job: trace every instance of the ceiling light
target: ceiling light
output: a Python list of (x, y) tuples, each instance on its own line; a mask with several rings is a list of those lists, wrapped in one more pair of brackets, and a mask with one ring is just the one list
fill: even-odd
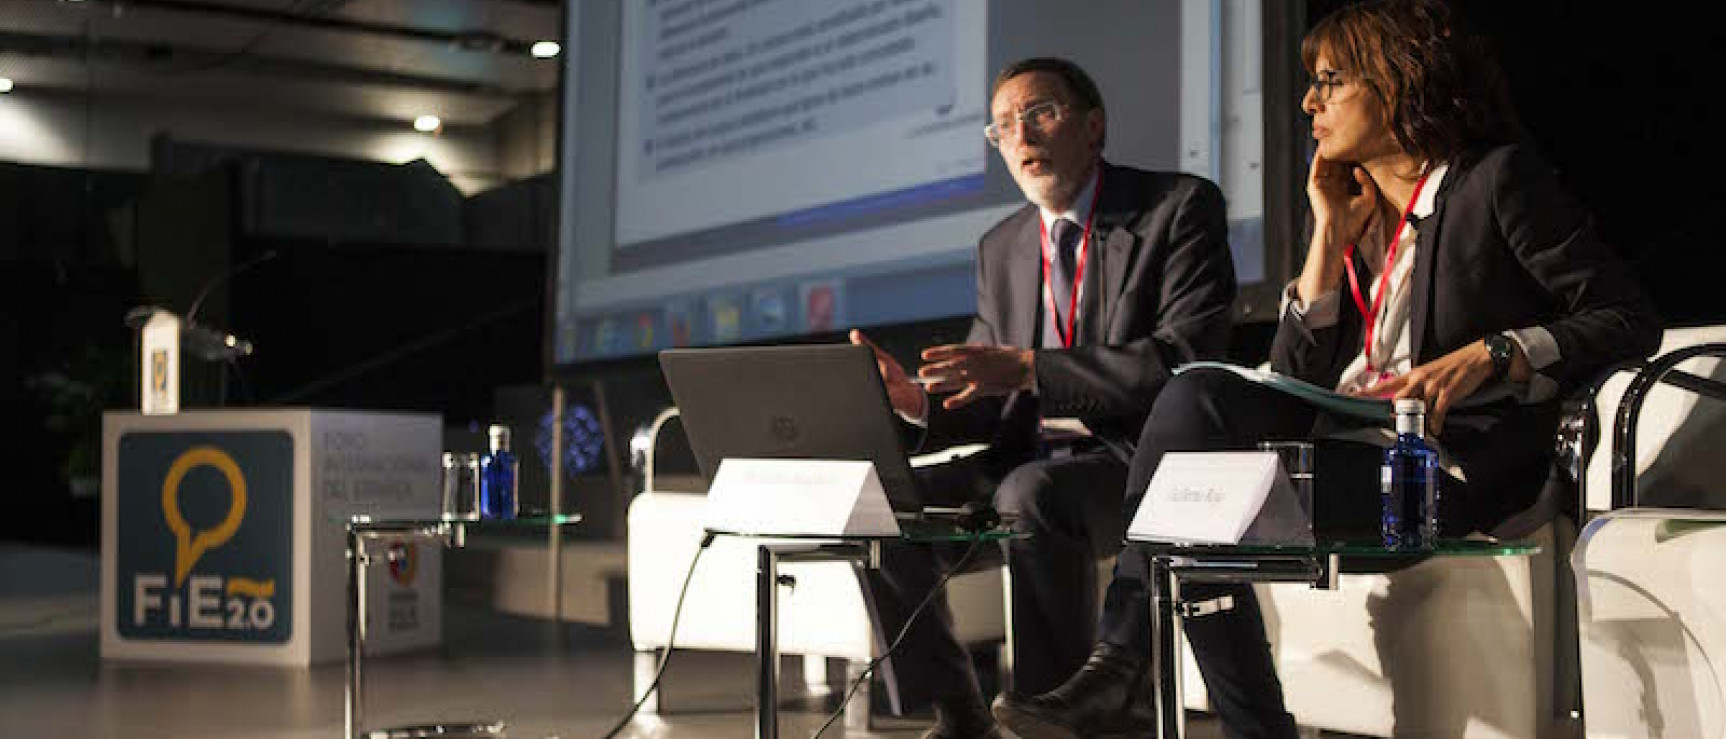
[(14, 87), (14, 83), (10, 78), (0, 77), (0, 94), (9, 93)]
[(557, 57), (562, 49), (556, 41), (543, 40), (533, 43), (530, 48), (530, 52), (533, 57), (543, 59)]
[(441, 127), (441, 121), (436, 115), (421, 115), (415, 119), (413, 125), (417, 131), (429, 133), (436, 131)]

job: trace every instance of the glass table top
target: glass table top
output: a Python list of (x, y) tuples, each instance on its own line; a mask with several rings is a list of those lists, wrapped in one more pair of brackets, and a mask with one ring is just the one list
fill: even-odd
[(1475, 538), (1442, 539), (1431, 549), (1408, 549), (1387, 547), (1377, 540), (1333, 541), (1302, 545), (1241, 544), (1237, 545), (1213, 544), (1186, 544), (1128, 541), (1127, 545), (1158, 554), (1200, 556), (1279, 556), (1296, 557), (1336, 555), (1350, 557), (1381, 557), (1385, 558), (1435, 556), (1524, 556), (1539, 553), (1540, 547), (1536, 542), (1525, 540), (1502, 540)]
[(455, 517), (406, 517), (355, 515), (348, 519), (347, 524), (362, 530), (377, 530), (410, 528), (459, 527), (472, 531), (525, 531), (542, 530), (552, 526), (561, 526), (579, 523), (583, 518), (581, 514), (552, 514), (539, 513), (509, 518), (486, 518), (474, 519)]
[(948, 520), (932, 519), (900, 519), (898, 523), (901, 530), (899, 534), (886, 534), (845, 536), (802, 534), (764, 534), (755, 532), (710, 530), (715, 534), (779, 540), (804, 541), (861, 542), (874, 541), (908, 541), (918, 543), (967, 542), (978, 540), (987, 542), (1023, 538), (1029, 535), (1004, 526), (997, 527), (979, 532), (967, 530)]

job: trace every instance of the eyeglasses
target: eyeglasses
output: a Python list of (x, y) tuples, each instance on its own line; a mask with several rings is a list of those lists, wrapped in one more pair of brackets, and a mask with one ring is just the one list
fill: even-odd
[(1031, 106), (1016, 114), (990, 124), (984, 128), (984, 136), (991, 146), (999, 147), (1004, 136), (1016, 134), (1023, 128), (1040, 134), (1045, 133), (1064, 118), (1068, 106), (1055, 101), (1046, 101)]
[(1316, 102), (1322, 104), (1328, 104), (1331, 100), (1336, 89), (1348, 82), (1341, 72), (1334, 70), (1326, 70), (1311, 78), (1308, 86), (1314, 97)]

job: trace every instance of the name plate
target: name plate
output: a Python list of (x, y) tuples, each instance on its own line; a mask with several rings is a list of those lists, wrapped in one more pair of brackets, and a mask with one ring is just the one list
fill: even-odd
[(707, 530), (767, 536), (809, 536), (864, 537), (898, 536), (901, 532), (872, 462), (843, 460), (723, 459), (708, 493)]
[(1204, 544), (1312, 544), (1311, 523), (1274, 452), (1244, 451), (1240, 452), (1172, 452), (1165, 455), (1128, 528), (1128, 538), (1132, 541)]

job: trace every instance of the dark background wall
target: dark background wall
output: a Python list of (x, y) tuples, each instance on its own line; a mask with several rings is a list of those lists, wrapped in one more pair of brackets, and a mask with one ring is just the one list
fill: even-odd
[[(101, 409), (136, 407), (134, 339), (121, 320), (136, 305), (157, 305), (184, 315), (202, 293), (197, 322), (233, 332), (255, 343), (258, 353), (227, 366), (183, 359), (182, 406), (289, 405), (433, 411), (459, 426), (491, 420), (496, 388), (539, 381), (545, 268), (549, 234), (544, 178), (494, 188), (475, 206), (424, 162), (401, 165), (157, 141), (149, 174), (0, 164), (0, 446), (22, 461), (3, 484), (10, 512), (0, 518), (0, 538), (85, 544), (96, 540), (97, 499), (87, 483), (98, 471)], [(273, 253), (225, 281), (226, 272)]]

